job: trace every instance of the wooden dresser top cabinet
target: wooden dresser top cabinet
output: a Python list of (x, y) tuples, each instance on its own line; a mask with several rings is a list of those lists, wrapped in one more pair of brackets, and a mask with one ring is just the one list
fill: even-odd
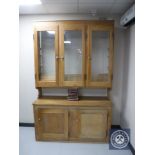
[(36, 88), (45, 87), (89, 87), (111, 88), (112, 86), (113, 46), (114, 25), (114, 21), (56, 21), (54, 22), (38, 22), (34, 23), (34, 36), (35, 76), (35, 80)]

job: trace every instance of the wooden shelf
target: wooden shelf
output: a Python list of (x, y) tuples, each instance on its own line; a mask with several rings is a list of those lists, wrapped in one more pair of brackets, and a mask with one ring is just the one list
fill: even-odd
[(91, 81), (92, 80), (93, 81), (103, 82), (104, 81), (108, 81), (108, 74), (98, 74), (97, 77), (92, 77)]
[(37, 105), (48, 105), (63, 106), (87, 106), (91, 107), (89, 106), (93, 107), (98, 106), (98, 107), (103, 106), (111, 106), (112, 104), (110, 100), (106, 99), (87, 99), (89, 98), (85, 99), (87, 98), (77, 101), (68, 101), (67, 99), (61, 98), (47, 99), (41, 98), (43, 99), (38, 99), (32, 104)]
[(55, 76), (53, 76), (41, 75), (40, 78), (41, 81), (56, 81), (56, 80)]
[(64, 77), (65, 81), (81, 81), (82, 79), (82, 75), (78, 74), (65, 74), (65, 79)]

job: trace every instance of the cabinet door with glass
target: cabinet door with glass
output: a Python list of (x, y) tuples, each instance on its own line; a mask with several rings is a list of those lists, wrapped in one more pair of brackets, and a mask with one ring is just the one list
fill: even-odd
[(87, 59), (87, 80), (86, 85), (92, 87), (103, 87), (110, 88), (112, 84), (112, 67), (113, 47), (113, 25), (107, 25), (107, 26), (103, 24), (97, 25), (93, 24), (88, 26), (88, 43), (87, 41), (88, 48)]
[(63, 86), (77, 86), (79, 87), (84, 86), (85, 64), (85, 25), (83, 24), (78, 24), (76, 22), (71, 24), (69, 23), (62, 23), (60, 26), (60, 55), (59, 59), (60, 67), (59, 76), (60, 74), (60, 85)]
[(34, 39), (35, 57), (35, 73), (36, 87), (49, 87), (58, 86), (58, 24), (54, 23), (44, 22), (38, 22), (40, 23), (36, 23), (34, 27)]

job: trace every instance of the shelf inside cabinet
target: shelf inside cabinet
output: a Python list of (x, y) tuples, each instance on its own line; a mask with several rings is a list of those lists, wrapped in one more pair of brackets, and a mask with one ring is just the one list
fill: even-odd
[(40, 78), (40, 80), (47, 81), (55, 81), (55, 79), (56, 81), (55, 76), (46, 75), (42, 75)]

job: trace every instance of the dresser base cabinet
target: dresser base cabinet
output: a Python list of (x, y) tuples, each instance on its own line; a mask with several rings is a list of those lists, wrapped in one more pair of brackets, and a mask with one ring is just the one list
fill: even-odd
[(75, 101), (59, 100), (41, 99), (36, 100), (34, 104), (35, 128), (36, 140), (41, 141), (68, 141), (95, 142), (108, 142), (108, 136), (111, 125), (111, 101), (107, 100), (106, 101), (102, 100), (98, 101)]

